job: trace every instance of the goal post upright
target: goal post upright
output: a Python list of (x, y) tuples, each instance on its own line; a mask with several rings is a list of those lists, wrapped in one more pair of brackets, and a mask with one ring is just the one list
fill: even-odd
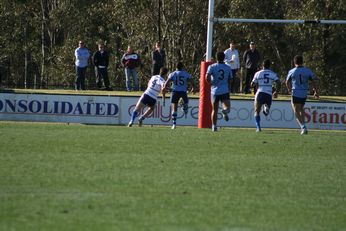
[(210, 99), (211, 95), (210, 94), (210, 85), (205, 79), (205, 75), (208, 67), (212, 62), (213, 29), (214, 19), (214, 0), (209, 0), (208, 15), (207, 37), (206, 54), (206, 60), (201, 62), (200, 81), (200, 95), (199, 100), (198, 123), (198, 128), (210, 128), (212, 123), (211, 120), (211, 113), (212, 107)]

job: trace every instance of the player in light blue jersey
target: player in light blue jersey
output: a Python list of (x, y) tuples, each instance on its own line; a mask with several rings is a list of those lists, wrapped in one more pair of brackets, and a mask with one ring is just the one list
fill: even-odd
[(223, 109), (222, 112), (223, 117), (227, 122), (229, 119), (228, 114), (230, 111), (230, 97), (229, 92), (230, 94), (231, 81), (233, 77), (232, 75), (232, 71), (230, 67), (224, 63), (225, 54), (222, 52), (217, 52), (217, 63), (210, 65), (208, 68), (206, 76), (206, 81), (211, 84), (211, 92), (212, 114), (211, 113), (212, 121), (212, 131), (217, 131), (217, 118), (219, 103), (221, 101)]
[(145, 118), (151, 113), (152, 113), (156, 106), (157, 99), (159, 94), (162, 93), (163, 99), (165, 96), (165, 91), (164, 89), (165, 79), (164, 79), (168, 72), (168, 70), (165, 66), (160, 69), (160, 73), (161, 74), (152, 76), (148, 83), (148, 87), (147, 88), (138, 101), (131, 115), (131, 119), (129, 123), (128, 122), (128, 127), (132, 127), (133, 124), (137, 116), (143, 109), (143, 108), (147, 106), (149, 108), (139, 117), (138, 122), (138, 126), (142, 127), (142, 123)]
[(314, 97), (318, 99), (319, 97), (317, 90), (316, 84), (315, 82), (317, 79), (313, 73), (310, 69), (303, 66), (303, 57), (299, 55), (294, 57), (294, 62), (295, 68), (291, 69), (288, 74), (286, 80), (286, 85), (290, 94), (292, 94), (292, 98), (291, 102), (293, 111), (295, 114), (297, 121), (300, 126), (301, 130), (301, 134), (307, 134), (308, 132), (304, 119), (304, 106), (306, 101), (309, 88), (309, 81), (312, 81), (312, 84), (314, 93)]
[[(260, 112), (263, 105), (263, 112), (266, 117), (269, 113), (269, 111), (272, 101), (272, 95), (277, 98), (277, 90), (280, 85), (280, 81), (276, 73), (270, 70), (271, 61), (267, 58), (263, 63), (263, 69), (255, 73), (254, 77), (251, 83), (251, 87), (256, 87), (257, 89), (255, 96), (254, 107), (255, 114), (254, 114), (256, 126), (256, 132), (261, 132), (260, 117)], [(276, 87), (274, 93), (272, 93), (273, 87), (274, 83)]]
[(176, 71), (170, 73), (163, 89), (167, 89), (172, 83), (171, 101), (172, 107), (172, 123), (173, 121), (172, 129), (176, 128), (177, 113), (178, 103), (181, 98), (183, 102), (182, 107), (184, 114), (187, 114), (188, 110), (188, 106), (189, 100), (187, 94), (188, 88), (188, 84), (190, 81), (191, 87), (191, 92), (195, 93), (194, 92), (194, 82), (189, 73), (188, 73), (184, 70), (183, 69), (183, 64), (182, 62), (178, 62), (176, 66)]

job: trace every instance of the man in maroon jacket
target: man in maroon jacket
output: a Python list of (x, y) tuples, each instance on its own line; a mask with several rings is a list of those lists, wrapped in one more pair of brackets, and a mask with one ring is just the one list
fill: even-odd
[(121, 60), (122, 63), (125, 68), (126, 83), (126, 87), (127, 91), (131, 91), (132, 90), (131, 79), (131, 75), (134, 83), (134, 90), (138, 92), (139, 88), (137, 72), (136, 68), (141, 65), (140, 55), (135, 52), (134, 51), (131, 46), (128, 46), (127, 52), (124, 54)]

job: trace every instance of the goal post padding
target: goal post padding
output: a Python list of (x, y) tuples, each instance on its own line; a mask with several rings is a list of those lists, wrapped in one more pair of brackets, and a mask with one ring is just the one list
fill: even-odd
[(199, 102), (198, 123), (198, 128), (211, 128), (212, 123), (211, 119), (211, 115), (212, 107), (210, 97), (211, 99), (211, 95), (210, 91), (211, 87), (209, 83), (205, 80), (205, 76), (209, 65), (210, 65), (214, 62), (205, 61), (201, 61), (200, 78), (200, 93)]

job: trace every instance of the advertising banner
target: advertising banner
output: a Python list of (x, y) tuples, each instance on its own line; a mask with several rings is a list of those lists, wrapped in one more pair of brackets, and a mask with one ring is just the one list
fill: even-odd
[(31, 94), (8, 94), (2, 93), (0, 96), (0, 120), (23, 121), (59, 122), (107, 124), (119, 124), (119, 97), (95, 96), (65, 95)]
[[(23, 94), (11, 94), (0, 94), (0, 120), (23, 121), (62, 122), (94, 124), (127, 124), (139, 97), (94, 96), (72, 95)], [(307, 102), (305, 106), (305, 116), (308, 129), (346, 130), (346, 103), (314, 102)], [(270, 110), (270, 114), (266, 117), (261, 112), (261, 122), (262, 128), (299, 128), (292, 110), (290, 101), (278, 101), (274, 100)], [(230, 121), (227, 122), (222, 119), (221, 107), (218, 116), (218, 126), (225, 127), (255, 127), (254, 119), (253, 100), (231, 100), (231, 111), (229, 115)], [(168, 99), (166, 99), (166, 105), (163, 106), (161, 97), (157, 102), (157, 106), (152, 114), (142, 122), (144, 124), (171, 125), (171, 107)], [(178, 111), (177, 126), (183, 125), (197, 126), (198, 120), (199, 103), (198, 99), (190, 99), (188, 113), (185, 115), (179, 107)]]

